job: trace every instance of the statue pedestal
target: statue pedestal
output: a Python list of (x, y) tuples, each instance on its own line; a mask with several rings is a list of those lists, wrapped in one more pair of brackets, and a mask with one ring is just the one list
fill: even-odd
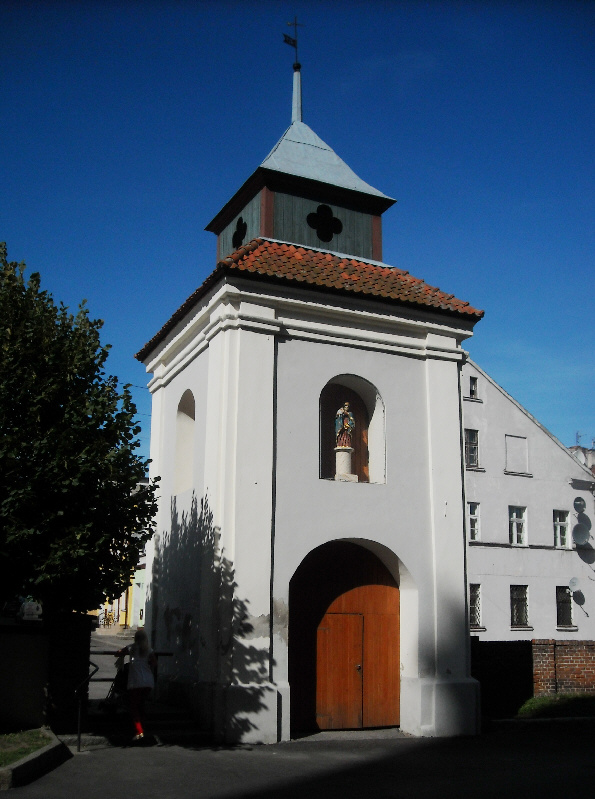
[(351, 472), (351, 461), (354, 450), (352, 447), (336, 447), (334, 451), (336, 455), (336, 471), (334, 479), (339, 481), (358, 482), (358, 476), (352, 473)]

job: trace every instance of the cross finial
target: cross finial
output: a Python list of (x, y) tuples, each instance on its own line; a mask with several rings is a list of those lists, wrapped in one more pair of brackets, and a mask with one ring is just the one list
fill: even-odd
[(298, 33), (297, 28), (304, 26), (297, 21), (297, 16), (295, 16), (293, 22), (288, 22), (287, 25), (294, 28), (294, 36), (292, 37), (284, 33), (284, 42), (295, 48), (295, 62), (296, 66), (299, 62), (298, 55)]

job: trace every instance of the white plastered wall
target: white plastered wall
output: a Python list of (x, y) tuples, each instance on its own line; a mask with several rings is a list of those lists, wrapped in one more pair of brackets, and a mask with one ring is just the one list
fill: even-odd
[[(195, 487), (203, 484), (204, 468), (206, 391), (209, 359), (208, 348), (189, 362), (184, 370), (171, 376), (163, 365), (156, 369), (152, 383), (153, 397), (151, 439), (151, 477), (160, 476), (159, 505), (156, 523), (157, 532), (147, 547), (146, 582), (146, 612), (145, 625), (155, 648), (173, 653), (173, 657), (163, 657), (160, 662), (160, 674), (165, 681), (174, 677), (179, 684), (195, 684), (212, 655), (212, 644), (201, 628), (200, 618), (202, 606), (201, 597), (205, 575), (201, 573), (202, 555), (200, 529), (204, 522), (201, 503), (203, 496)], [(190, 390), (194, 399), (195, 422), (180, 425), (179, 406), (182, 398)], [(192, 479), (190, 484), (185, 480), (186, 490), (176, 493), (181, 481), (180, 466), (184, 462)], [(191, 438), (178, 447), (182, 431)]]
[[(401, 586), (401, 727), (414, 734), (444, 735), (475, 731), (476, 682), (468, 679), (467, 640), (464, 590), (465, 586), (458, 383), (456, 359), (407, 357), (295, 339), (279, 343), (278, 382), (274, 602), (283, 607), (288, 600), (289, 580), (308, 552), (325, 542), (339, 539), (362, 540), (391, 568)], [(318, 479), (318, 397), (328, 380), (343, 374), (357, 375), (376, 387), (386, 410), (386, 484), (346, 483)], [(275, 675), (281, 682), (287, 659), (285, 640), (280, 636), (275, 641)], [(394, 553), (390, 564), (386, 553)]]
[[(148, 361), (154, 395), (152, 442), (153, 472), (163, 477), (158, 524), (159, 546), (170, 533), (175, 414), (183, 391), (192, 389), (196, 400), (194, 489), (175, 498), (177, 511), (191, 516), (193, 500), (209, 512), (199, 517), (197, 535), (208, 538), (214, 551), (191, 571), (183, 566), (176, 590), (182, 600), (175, 606), (158, 580), (154, 581), (150, 622), (160, 645), (177, 650), (171, 666), (173, 675), (191, 689), (198, 715), (225, 740), (273, 742), (289, 737), (290, 690), (287, 678), (288, 581), (309, 551), (329, 540), (356, 540), (376, 552), (399, 581), (401, 592), (402, 728), (414, 734), (445, 735), (476, 732), (475, 683), (468, 679), (458, 376), (460, 341), (470, 335), (471, 326), (435, 319), (423, 322), (417, 312), (404, 312), (399, 320), (389, 312), (360, 305), (319, 304), (297, 292), (283, 298), (240, 282), (220, 285), (211, 299), (185, 319)], [(384, 473), (378, 483), (356, 484), (319, 479), (319, 396), (328, 381), (345, 374), (357, 375), (375, 388), (383, 406)], [(171, 609), (179, 608), (181, 622)]]

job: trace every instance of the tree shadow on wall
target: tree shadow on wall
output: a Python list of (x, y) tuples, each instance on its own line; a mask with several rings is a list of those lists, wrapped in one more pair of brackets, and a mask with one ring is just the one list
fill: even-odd
[(151, 614), (151, 639), (154, 650), (172, 652), (172, 657), (162, 657), (159, 662), (160, 685), (164, 687), (164, 700), (190, 710), (202, 729), (211, 731), (219, 741), (236, 742), (258, 726), (250, 719), (266, 708), (265, 693), (272, 691), (269, 685), (271, 665), (268, 646), (264, 649), (254, 645), (254, 638), (262, 636), (249, 613), (249, 601), (238, 597), (233, 564), (220, 546), (220, 530), (213, 522), (213, 514), (206, 495), (199, 501), (193, 492), (184, 508), (185, 495), (172, 498), (170, 530), (156, 536), (150, 595), (147, 599)]

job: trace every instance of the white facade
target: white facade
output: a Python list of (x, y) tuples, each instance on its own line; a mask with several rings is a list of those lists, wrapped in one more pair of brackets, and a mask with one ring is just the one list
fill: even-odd
[[(307, 554), (327, 541), (349, 541), (374, 552), (396, 580), (400, 590), (401, 729), (420, 736), (471, 734), (477, 729), (477, 683), (469, 678), (468, 625), (466, 603), (459, 372), (464, 355), (460, 343), (471, 335), (473, 322), (442, 314), (291, 289), (284, 290), (229, 276), (215, 285), (145, 359), (153, 398), (151, 449), (153, 474), (162, 476), (157, 536), (148, 550), (148, 627), (156, 648), (174, 651), (175, 657), (162, 665), (204, 724), (226, 740), (272, 742), (290, 737), (291, 694), (288, 677), (289, 582)], [(319, 400), (329, 381), (351, 386), (363, 398), (369, 412), (370, 483), (358, 483), (319, 478)], [(180, 463), (186, 476), (180, 483)]]
[[(175, 657), (163, 663), (171, 692), (194, 709), (203, 726), (225, 741), (270, 742), (289, 739), (291, 727), (309, 717), (323, 728), (396, 725), (413, 734), (432, 736), (476, 733), (478, 715), (478, 685), (470, 676), (466, 589), (460, 371), (465, 355), (461, 347), (483, 312), (382, 263), (381, 216), (395, 201), (364, 182), (302, 121), (300, 72), (295, 64), (292, 124), (267, 158), (206, 227), (218, 236), (219, 262), (215, 271), (139, 355), (150, 373), (153, 402), (151, 442), (152, 474), (162, 477), (157, 532), (147, 552), (147, 624), (155, 648), (172, 651)], [(351, 473), (347, 446), (335, 438), (335, 408), (353, 402), (358, 438)], [(356, 711), (345, 707), (344, 693), (354, 692)], [(318, 703), (322, 684), (329, 706)]]
[(594, 512), (594, 476), (564, 446), (474, 363), (469, 360), (462, 369), (463, 414), (466, 446), (466, 467), (465, 471), (471, 632), (482, 640), (500, 641), (542, 639), (595, 639), (595, 557), (590, 530)]

